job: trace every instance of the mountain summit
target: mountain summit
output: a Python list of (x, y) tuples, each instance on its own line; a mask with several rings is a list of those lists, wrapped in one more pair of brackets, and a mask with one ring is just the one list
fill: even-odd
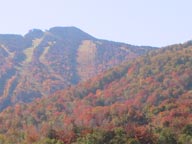
[(88, 40), (94, 40), (95, 38), (87, 33), (75, 27), (52, 27), (54, 28), (50, 28), (49, 31), (51, 33), (55, 35), (59, 36), (63, 38), (74, 40), (80, 39), (83, 40), (88, 39), (86, 40), (90, 39)]

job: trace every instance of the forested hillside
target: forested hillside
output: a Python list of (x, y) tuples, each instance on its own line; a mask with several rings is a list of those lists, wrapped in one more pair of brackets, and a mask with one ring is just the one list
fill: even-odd
[(188, 144), (192, 143), (192, 53), (192, 41), (182, 44), (170, 46), (156, 50), (134, 60), (122, 64), (85, 82), (80, 83), (76, 86), (71, 86), (64, 90), (58, 91), (48, 98), (38, 99), (30, 104), (23, 104), (5, 109), (0, 115), (0, 143), (14, 143), (23, 144), (27, 143), (42, 144), (47, 143), (52, 144), (56, 143), (65, 144), (128, 144)]
[(97, 39), (75, 27), (55, 27), (45, 31), (43, 31), (36, 29), (30, 30), (25, 36), (2, 34), (0, 36), (0, 111), (9, 106), (17, 103), (30, 102), (37, 98), (49, 95), (58, 90), (60, 90), (76, 84), (81, 81), (84, 81), (123, 62), (134, 58), (145, 53), (152, 48), (150, 47), (141, 47), (120, 43)]

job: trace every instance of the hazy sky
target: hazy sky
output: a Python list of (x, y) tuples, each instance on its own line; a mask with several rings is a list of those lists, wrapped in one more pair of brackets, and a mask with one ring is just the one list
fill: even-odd
[(55, 26), (75, 26), (98, 38), (100, 38), (128, 43), (130, 44), (141, 45), (164, 46), (170, 44), (183, 42), (192, 39), (192, 0), (0, 0), (1, 4), (0, 13), (0, 33), (8, 33), (23, 34), (27, 33), (29, 29), (37, 28), (42, 29), (48, 29)]

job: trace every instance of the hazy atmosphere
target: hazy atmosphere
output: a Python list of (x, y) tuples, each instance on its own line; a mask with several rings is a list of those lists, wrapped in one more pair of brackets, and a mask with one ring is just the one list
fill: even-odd
[(48, 0), (35, 0), (31, 1), (19, 0), (15, 1), (7, 0), (5, 1), (1, 1), (1, 7), (0, 12), (1, 22), (0, 33), (5, 33), (26, 34), (29, 29), (37, 28), (42, 29), (48, 29), (55, 26), (75, 26), (98, 38), (124, 42), (137, 45), (165, 46), (170, 44), (183, 42), (191, 39), (192, 35), (192, 29), (190, 29), (192, 24), (191, 15), (192, 9), (191, 11), (192, 0), (176, 0), (178, 1), (170, 0), (147, 0), (143, 1), (139, 0), (122, 0), (118, 1), (114, 0), (113, 1), (105, 0), (106, 1), (98, 0), (91, 0), (93, 1), (85, 0), (78, 1), (72, 0), (58, 0), (54, 1)]
[(39, 0), (15, 0), (7, 0), (1, 3), (0, 15), (1, 19), (0, 30), (0, 144), (192, 144), (192, 39), (191, 0), (142, 0), (102, 0)]

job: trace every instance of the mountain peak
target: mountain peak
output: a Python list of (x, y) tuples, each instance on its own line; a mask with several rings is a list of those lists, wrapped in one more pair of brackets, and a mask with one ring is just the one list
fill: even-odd
[(73, 26), (67, 27), (61, 27), (57, 26), (59, 27), (54, 27), (49, 29), (49, 33), (50, 32), (53, 34), (58, 35), (65, 38), (74, 39), (78, 39), (76, 38), (81, 39), (95, 39), (94, 37), (83, 31), (78, 28)]

